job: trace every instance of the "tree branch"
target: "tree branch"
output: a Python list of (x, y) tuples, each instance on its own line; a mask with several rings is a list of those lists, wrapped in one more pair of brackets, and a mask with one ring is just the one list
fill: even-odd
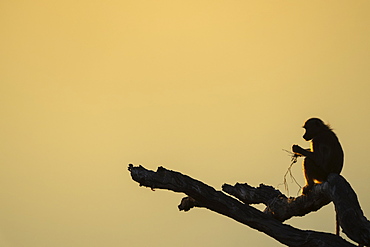
[(344, 233), (350, 238), (354, 241), (364, 246), (370, 246), (370, 223), (364, 215), (359, 203), (355, 192), (350, 185), (342, 176), (333, 173), (329, 175), (328, 180), (329, 188), (328, 192), (333, 201), (337, 215), (339, 223), (342, 228)]
[(271, 213), (267, 214), (256, 209), (207, 185), (202, 182), (180, 173), (159, 167), (156, 172), (148, 170), (141, 166), (135, 167), (130, 164), (129, 169), (133, 180), (146, 187), (171, 190), (175, 192), (181, 192), (187, 194), (189, 197), (183, 199), (179, 207), (180, 210), (188, 210), (193, 207), (203, 207), (231, 218), (239, 222), (249, 226), (270, 236), (280, 242), (288, 246), (313, 247), (322, 247), (333, 246), (334, 247), (355, 246), (340, 237), (333, 234), (313, 231), (301, 230), (285, 224), (271, 216)]
[(237, 198), (247, 204), (257, 204), (262, 203), (267, 206), (263, 212), (282, 222), (294, 216), (303, 216), (313, 211), (316, 211), (331, 202), (331, 199), (326, 192), (328, 184), (324, 183), (320, 185), (314, 186), (313, 191), (306, 196), (292, 197), (288, 198), (278, 190), (275, 189), (271, 186), (267, 186), (263, 184), (256, 188), (252, 187), (245, 183), (241, 184), (238, 183), (233, 186), (226, 184), (223, 185), (223, 191)]
[(318, 210), (332, 201), (334, 203), (339, 223), (342, 228), (344, 233), (352, 240), (363, 245), (369, 245), (370, 241), (370, 223), (363, 214), (355, 192), (347, 181), (341, 176), (337, 174), (330, 174), (327, 182), (314, 186), (312, 192), (305, 196), (293, 197), (288, 198), (279, 191), (270, 186), (262, 185), (256, 188), (252, 187), (247, 184), (240, 184), (238, 183), (233, 186), (227, 184), (223, 185), (223, 191), (237, 198), (247, 204), (264, 203), (267, 207), (263, 212), (282, 222), (294, 216), (302, 216), (311, 212)]

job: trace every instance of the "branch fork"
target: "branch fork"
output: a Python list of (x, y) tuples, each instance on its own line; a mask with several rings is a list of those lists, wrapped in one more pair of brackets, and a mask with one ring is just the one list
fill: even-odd
[[(335, 174), (330, 174), (327, 182), (315, 186), (309, 194), (296, 197), (287, 197), (274, 187), (261, 184), (256, 188), (245, 183), (232, 185), (224, 184), (221, 192), (208, 185), (183, 174), (160, 167), (155, 171), (148, 170), (142, 166), (134, 166), (130, 164), (128, 168), (131, 174), (132, 179), (143, 186), (153, 189), (164, 189), (188, 195), (182, 199), (178, 207), (180, 211), (188, 211), (194, 207), (205, 208), (226, 216), (257, 230), (265, 233), (283, 244), (290, 246), (311, 247), (323, 247), (331, 246), (335, 247), (356, 246), (335, 234), (297, 229), (282, 222), (294, 216), (301, 216), (317, 210), (333, 201), (340, 226), (345, 234), (355, 242), (363, 246), (370, 245), (370, 223), (363, 214), (356, 195), (350, 185), (342, 176)], [(262, 203), (267, 206), (263, 212), (249, 205)]]

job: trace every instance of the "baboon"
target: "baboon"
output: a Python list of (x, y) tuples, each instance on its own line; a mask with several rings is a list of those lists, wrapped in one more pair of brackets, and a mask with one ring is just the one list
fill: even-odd
[(306, 183), (302, 190), (302, 194), (305, 195), (311, 190), (315, 183), (321, 183), (327, 180), (328, 174), (333, 173), (340, 174), (343, 167), (344, 155), (341, 145), (337, 137), (330, 127), (331, 126), (325, 124), (321, 119), (315, 118), (309, 118), (304, 124), (305, 133), (302, 137), (307, 141), (311, 141), (311, 148), (305, 149), (297, 145), (292, 145), (292, 151), (299, 156), (305, 156), (303, 163), (303, 170), (306, 182)]

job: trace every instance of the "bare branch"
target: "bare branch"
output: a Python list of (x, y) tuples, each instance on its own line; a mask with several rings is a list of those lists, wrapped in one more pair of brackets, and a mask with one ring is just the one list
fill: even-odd
[(333, 234), (313, 231), (309, 231), (301, 230), (285, 224), (267, 214), (266, 214), (227, 195), (199, 181), (175, 171), (168, 170), (160, 166), (156, 172), (148, 170), (141, 166), (135, 167), (130, 164), (129, 168), (132, 178), (142, 186), (170, 190), (187, 194), (190, 197), (184, 198), (179, 206), (179, 210), (188, 210), (193, 207), (203, 207), (231, 218), (239, 222), (249, 226), (270, 236), (280, 242), (288, 246), (313, 247), (319, 246), (322, 247), (333, 246), (337, 247), (346, 246), (355, 246), (340, 237)]
[(328, 178), (329, 188), (328, 192), (334, 203), (340, 225), (346, 235), (354, 241), (363, 245), (364, 246), (370, 246), (370, 223), (364, 215), (359, 203), (355, 192), (350, 185), (342, 176), (331, 173)]
[(327, 183), (315, 186), (312, 192), (306, 196), (292, 197), (288, 198), (278, 190), (275, 189), (271, 186), (267, 186), (263, 184), (256, 188), (252, 187), (245, 183), (243, 184), (238, 183), (233, 186), (226, 184), (223, 185), (223, 191), (237, 198), (247, 204), (255, 204), (262, 203), (267, 206), (264, 212), (269, 215), (282, 222), (294, 216), (303, 216), (313, 211), (317, 211), (322, 207), (330, 203), (331, 199), (326, 192), (325, 188), (329, 187)]
[(227, 184), (223, 185), (223, 191), (237, 198), (247, 204), (263, 203), (267, 206), (264, 212), (269, 215), (282, 222), (294, 216), (302, 216), (311, 212), (318, 210), (333, 200), (337, 214), (339, 223), (345, 234), (354, 241), (363, 245), (370, 245), (370, 223), (363, 214), (357, 198), (356, 194), (347, 181), (342, 176), (333, 173), (329, 175), (327, 182), (314, 186), (312, 192), (307, 195), (296, 197), (292, 197), (288, 198), (279, 191), (270, 186), (262, 185), (256, 188), (252, 187), (247, 184), (240, 184), (238, 183), (233, 186)]

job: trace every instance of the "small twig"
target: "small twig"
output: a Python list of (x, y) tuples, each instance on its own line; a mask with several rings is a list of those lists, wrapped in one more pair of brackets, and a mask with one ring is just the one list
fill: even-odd
[[(297, 181), (293, 175), (291, 169), (294, 163), (295, 164), (297, 161), (298, 157), (300, 157), (301, 156), (297, 154), (284, 149), (282, 150), (286, 152), (291, 156), (291, 163), (286, 172), (284, 176), (284, 180), (283, 182), (286, 193), (289, 194), (289, 190), (287, 180), (287, 178), (286, 178), (289, 173), (291, 180), (295, 182), (299, 188), (298, 192), (296, 193), (298, 194), (302, 187)], [(281, 185), (280, 183), (278, 186)]]

